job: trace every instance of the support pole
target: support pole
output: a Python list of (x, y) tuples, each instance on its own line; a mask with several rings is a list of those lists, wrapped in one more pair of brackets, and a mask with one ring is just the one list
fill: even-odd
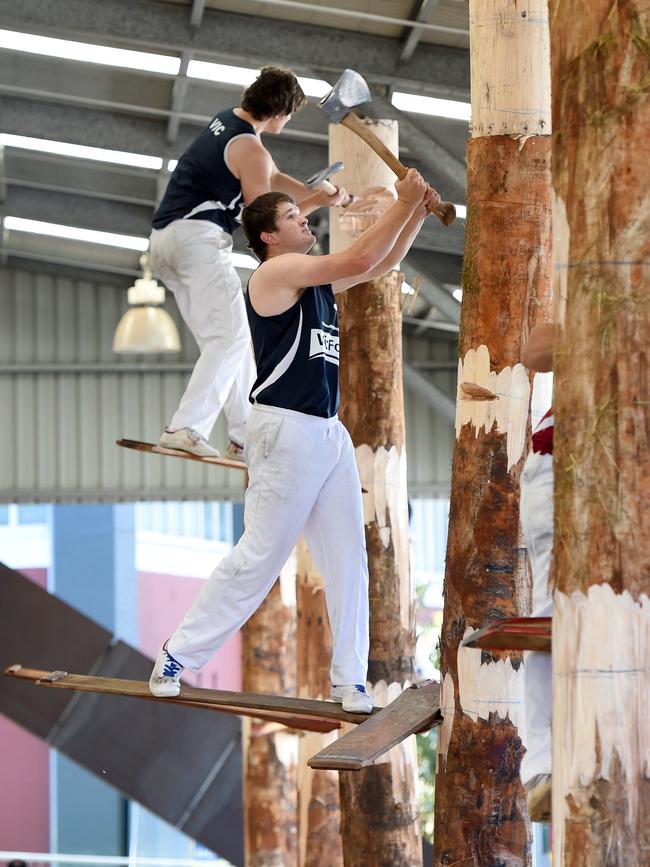
[[(434, 843), (436, 864), (503, 864), (524, 866), (531, 864), (531, 839), (519, 769), (523, 752), (520, 734), (523, 667), (520, 655), (458, 648), (466, 634), (499, 618), (529, 614), (530, 589), (519, 531), (519, 480), (529, 433), (530, 376), (520, 363), (521, 351), (531, 328), (550, 314), (551, 290), (550, 76), (546, 0), (470, 0), (470, 30), (472, 93), (471, 139), (468, 145), (468, 214), (463, 275), (458, 393), (441, 648), (443, 726), (439, 736)], [(497, 399), (477, 402), (465, 399), (459, 383), (471, 381), (497, 394)]]
[(553, 642), (553, 831), (554, 863), (574, 867), (639, 867), (650, 863), (650, 607), (650, 380), (647, 369), (650, 338), (650, 200), (647, 196), (650, 116), (650, 11), (644, 2), (554, 0), (550, 3), (553, 56), (553, 115), (559, 134), (554, 146), (554, 184), (559, 214), (566, 214), (564, 254), (554, 264), (566, 288), (566, 312), (555, 355), (555, 514)]
[[(341, 735), (340, 730), (327, 734), (303, 733), (299, 740), (298, 773), (298, 843), (299, 867), (342, 867), (343, 859), (340, 824), (339, 781), (337, 771), (322, 770), (316, 771), (307, 766), (307, 759), (327, 746)], [(325, 601), (324, 582), (302, 537), (296, 548), (297, 655), (297, 696), (307, 698), (328, 699), (331, 687), (330, 670), (332, 639)]]
[[(409, 569), (405, 439), (402, 374), (401, 319), (401, 275), (393, 271), (382, 278), (360, 285), (337, 297), (341, 320), (341, 417), (353, 438), (364, 491), (364, 510), (370, 574), (370, 632), (369, 689), (378, 704), (387, 704), (412, 680), (415, 637), (412, 584)], [(412, 736), (373, 765), (356, 773), (341, 774), (341, 803), (344, 862), (347, 867), (367, 867), (371, 864), (399, 867), (420, 867), (422, 860), (419, 821), (415, 740)], [(359, 138), (341, 126), (330, 126), (330, 161), (343, 160), (346, 170), (341, 182), (357, 196), (372, 187), (393, 187), (394, 175)], [(397, 154), (397, 125), (395, 121), (367, 121), (392, 151)], [(334, 216), (330, 232), (332, 253), (348, 247), (352, 238), (341, 230)]]
[[(278, 725), (244, 718), (243, 725), (244, 765), (244, 822), (246, 867), (297, 867), (297, 800), (296, 789), (297, 767), (297, 736)], [(295, 557), (292, 557), (262, 605), (243, 628), (243, 690), (286, 696), (295, 693)]]

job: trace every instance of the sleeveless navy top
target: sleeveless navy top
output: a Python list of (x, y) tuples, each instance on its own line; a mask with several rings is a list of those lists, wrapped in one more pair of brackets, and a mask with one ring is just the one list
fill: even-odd
[(213, 221), (231, 235), (240, 222), (243, 202), (240, 180), (233, 175), (227, 165), (227, 145), (240, 136), (256, 136), (254, 126), (238, 117), (231, 108), (217, 114), (210, 123), (197, 137), (181, 157), (170, 179), (164, 196), (153, 218), (153, 228), (160, 229), (177, 219), (197, 219)]
[(246, 305), (258, 374), (250, 394), (251, 403), (278, 407), (329, 419), (337, 413), (339, 404), (339, 341), (338, 314), (331, 283), (306, 288), (298, 301), (282, 314), (261, 317), (253, 308), (247, 291)]

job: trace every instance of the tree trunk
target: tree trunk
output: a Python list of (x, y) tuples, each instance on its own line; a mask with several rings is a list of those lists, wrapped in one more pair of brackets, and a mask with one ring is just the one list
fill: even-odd
[[(314, 771), (307, 766), (307, 759), (338, 738), (340, 731), (326, 734), (304, 732), (299, 740), (298, 777), (298, 842), (300, 867), (340, 867), (343, 863), (342, 844), (340, 832), (339, 774), (335, 771)], [(332, 639), (326, 607), (323, 581), (302, 538), (297, 547), (296, 569), (297, 573), (297, 691), (298, 697), (323, 698), (328, 699), (331, 687), (329, 670), (331, 661)]]
[[(402, 381), (401, 310), (401, 275), (393, 271), (380, 279), (353, 288), (337, 298), (341, 317), (341, 416), (354, 441), (364, 495), (364, 512), (370, 576), (370, 628), (369, 689), (378, 704), (384, 704), (396, 697), (413, 678), (413, 659), (415, 639), (413, 597), (409, 568), (406, 464)], [(372, 766), (357, 773), (340, 773), (343, 847), (345, 867), (380, 865), (387, 867), (417, 867), (422, 864), (417, 783), (417, 763), (414, 738), (410, 738)], [(368, 187), (393, 186), (394, 176), (363, 142), (343, 127), (330, 127), (330, 161), (342, 159), (347, 171), (341, 182), (355, 194), (363, 193)], [(372, 123), (373, 129), (395, 153), (397, 146), (397, 123), (381, 121)], [(331, 248), (333, 253), (351, 243), (332, 219)]]
[[(246, 867), (292, 867), (297, 864), (297, 801), (296, 790), (298, 737), (276, 724), (244, 719), (244, 815)], [(243, 629), (243, 691), (286, 695), (295, 694), (295, 558), (291, 558), (267, 598)]]
[(650, 343), (650, 297), (648, 281), (650, 254), (650, 201), (647, 194), (650, 159), (650, 9), (639, 0), (595, 0), (588, 4), (551, 0), (554, 112), (559, 134), (554, 146), (554, 187), (561, 206), (567, 213), (569, 236), (566, 258), (556, 264), (566, 276), (566, 315), (555, 361), (555, 509), (553, 663), (553, 804), (555, 861), (558, 865), (637, 866), (650, 864), (650, 675), (650, 606), (650, 386), (648, 350)]
[[(520, 720), (523, 673), (520, 654), (493, 654), (459, 647), (465, 634), (503, 617), (526, 615), (530, 606), (530, 588), (519, 530), (519, 481), (529, 430), (530, 380), (519, 358), (530, 329), (549, 315), (551, 300), (551, 209), (550, 138), (550, 112), (548, 49), (545, 3), (470, 0), (470, 32), (472, 63), (472, 138), (468, 145), (468, 214), (463, 275), (456, 439), (453, 462), (441, 653), (443, 727), (439, 736), (434, 843), (436, 865), (529, 865), (531, 857), (530, 831), (519, 773), (523, 745), (516, 729)], [(464, 398), (462, 382), (475, 382), (497, 395), (496, 400), (476, 402)], [(537, 79), (546, 76), (546, 94)]]

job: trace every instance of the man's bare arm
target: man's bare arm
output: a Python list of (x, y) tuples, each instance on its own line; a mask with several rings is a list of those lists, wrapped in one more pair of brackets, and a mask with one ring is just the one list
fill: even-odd
[(269, 192), (271, 188), (271, 181), (274, 165), (271, 156), (259, 139), (249, 135), (232, 142), (228, 147), (227, 154), (227, 163), (232, 172), (240, 181), (245, 204), (249, 204), (259, 196)]
[(555, 341), (555, 323), (544, 323), (535, 327), (529, 336), (528, 340), (523, 349), (521, 360), (525, 367), (538, 372), (550, 372), (553, 368), (553, 356)]

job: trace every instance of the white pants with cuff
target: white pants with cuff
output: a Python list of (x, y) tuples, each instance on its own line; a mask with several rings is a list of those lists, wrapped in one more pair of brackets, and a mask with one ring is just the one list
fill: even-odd
[(255, 368), (241, 283), (232, 262), (232, 237), (215, 224), (206, 220), (177, 220), (160, 230), (153, 230), (150, 241), (149, 263), (153, 273), (162, 280), (174, 295), (180, 312), (199, 348), (200, 354), (178, 408), (169, 425), (169, 429), (193, 428), (207, 439), (222, 408), (227, 418), (229, 437), (239, 444), (243, 443), (245, 426), (250, 413), (249, 393), (255, 378)]
[[(522, 527), (527, 546), (533, 579), (533, 594), (532, 617), (546, 617), (552, 615), (552, 599), (548, 583), (553, 541), (553, 455), (542, 455), (531, 452), (527, 458), (521, 478), (520, 512)], [(552, 757), (551, 742), (552, 696), (552, 670), (551, 653), (526, 652), (524, 658), (524, 707), (525, 729), (523, 736), (526, 752), (521, 764), (521, 779), (525, 783), (538, 774), (551, 774)]]
[(170, 654), (185, 667), (197, 671), (248, 620), (268, 593), (302, 533), (324, 580), (327, 606), (333, 637), (331, 676), (334, 685), (365, 684), (369, 647), (368, 572), (360, 481), (350, 435), (337, 418), (326, 419), (286, 410), (258, 405), (253, 408), (245, 435), (245, 451), (250, 481), (245, 496), (244, 533), (235, 547), (213, 572), (167, 645)]

